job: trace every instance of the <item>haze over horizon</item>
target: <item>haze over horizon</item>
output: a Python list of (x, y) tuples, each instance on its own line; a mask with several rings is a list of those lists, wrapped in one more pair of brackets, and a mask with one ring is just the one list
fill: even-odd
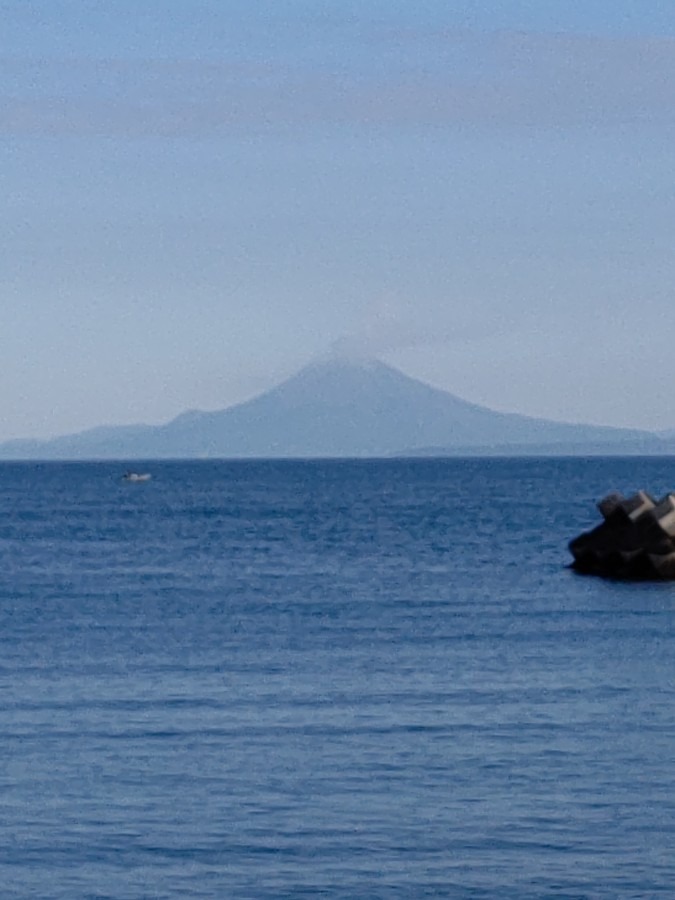
[(672, 257), (675, 6), (630, 1), (538, 4), (521, 0), (486, 4), (368, 0), (334, 3), (300, 0), (133, 4), (129, 2), (28, 4), (0, 2), (0, 127), (3, 203), (0, 279), (0, 440), (55, 436), (105, 424), (160, 423), (188, 409), (221, 409), (260, 393), (330, 350), (377, 357), (416, 378), (490, 409), (562, 421), (662, 430), (675, 427), (675, 398), (664, 388), (675, 323), (675, 261)]

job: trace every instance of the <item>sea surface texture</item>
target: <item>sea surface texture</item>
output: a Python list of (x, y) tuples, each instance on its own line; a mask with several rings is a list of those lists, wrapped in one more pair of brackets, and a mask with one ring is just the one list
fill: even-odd
[(666, 459), (483, 460), (144, 463), (153, 480), (134, 484), (120, 478), (128, 464), (0, 464), (0, 791), (0, 898), (59, 898), (642, 898), (675, 896), (675, 584), (618, 583), (573, 574), (566, 541), (599, 520), (593, 503), (611, 490), (675, 490), (675, 461)]

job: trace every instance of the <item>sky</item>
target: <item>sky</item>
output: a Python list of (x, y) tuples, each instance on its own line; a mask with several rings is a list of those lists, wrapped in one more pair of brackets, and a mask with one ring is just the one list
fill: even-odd
[(675, 428), (675, 393), (670, 382), (675, 334), (675, 3), (631, 0), (507, 0), (481, 3), (440, 0), (248, 0), (105, 0), (0, 0), (0, 438), (48, 437), (102, 424), (160, 423), (188, 409), (220, 409), (250, 397), (333, 351), (377, 357), (420, 379), (490, 408), (561, 420), (660, 429)]

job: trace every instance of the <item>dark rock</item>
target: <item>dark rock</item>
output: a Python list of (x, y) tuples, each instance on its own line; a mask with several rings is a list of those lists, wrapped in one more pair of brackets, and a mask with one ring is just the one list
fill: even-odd
[(657, 503), (647, 492), (641, 491), (628, 498), (613, 492), (597, 504), (604, 521), (590, 531), (581, 534), (570, 542), (569, 548), (574, 560), (572, 566), (577, 572), (615, 578), (648, 580), (659, 579), (675, 579), (675, 494), (669, 494)]

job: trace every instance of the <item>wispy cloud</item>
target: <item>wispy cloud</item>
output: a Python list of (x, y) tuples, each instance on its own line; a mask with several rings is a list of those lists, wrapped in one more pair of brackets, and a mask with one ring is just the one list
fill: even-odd
[(623, 39), (507, 32), (499, 33), (467, 32), (416, 33), (408, 31), (368, 36), (359, 54), (351, 52), (350, 63), (340, 67), (310, 63), (294, 66), (277, 61), (247, 65), (192, 60), (154, 61), (0, 59), (0, 135), (97, 135), (128, 138), (154, 136), (203, 137), (329, 125), (360, 127), (559, 127), (634, 124), (672, 125), (675, 121), (675, 39)]
[(522, 312), (510, 313), (494, 311), (488, 323), (484, 317), (471, 303), (449, 302), (443, 310), (434, 309), (433, 315), (426, 314), (419, 305), (398, 301), (394, 298), (384, 298), (367, 303), (363, 312), (352, 328), (332, 342), (331, 355), (349, 358), (368, 358), (414, 348), (463, 344), (488, 338), (495, 334), (503, 335), (517, 328), (522, 317)]

